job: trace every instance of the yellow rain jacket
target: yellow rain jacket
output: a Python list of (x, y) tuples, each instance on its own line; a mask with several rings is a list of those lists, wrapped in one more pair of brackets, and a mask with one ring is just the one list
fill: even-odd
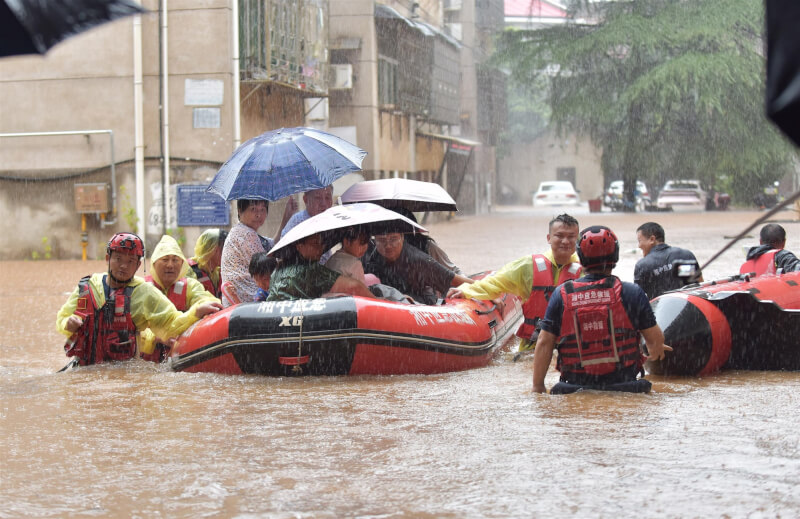
[[(218, 286), (220, 281), (220, 269), (218, 265), (211, 273), (207, 266), (208, 261), (215, 251), (219, 243), (219, 229), (210, 229), (203, 232), (197, 239), (194, 250), (194, 256), (190, 259), (196, 262), (200, 269), (207, 273), (215, 286)], [(193, 269), (189, 269), (187, 276), (196, 279), (196, 275)]]
[[(128, 285), (135, 287), (131, 294), (131, 314), (132, 320), (140, 334), (149, 327), (153, 333), (166, 340), (178, 336), (197, 320), (194, 305), (186, 312), (178, 312), (172, 303), (154, 286), (145, 282), (141, 277), (135, 277)], [(56, 326), (58, 331), (69, 338), (73, 334), (64, 328), (68, 319), (75, 311), (78, 298), (78, 288), (76, 287), (65, 304), (61, 308), (57, 315)], [(89, 281), (97, 307), (101, 307), (105, 302), (103, 280), (107, 273), (94, 273)]]
[[(164, 235), (155, 248), (151, 256), (151, 266), (165, 256), (174, 255), (179, 257), (183, 262), (178, 279), (186, 278), (186, 305), (190, 308), (197, 304), (202, 304), (208, 302), (221, 302), (213, 294), (209, 293), (201, 283), (195, 279), (187, 276), (187, 272), (192, 272), (178, 243), (172, 236)], [(155, 350), (156, 337), (166, 340), (172, 337), (163, 337), (153, 330), (149, 329), (142, 331), (139, 346), (140, 353), (149, 354)], [(171, 287), (164, 287), (163, 282), (159, 279), (155, 268), (151, 268), (151, 274), (155, 282), (163, 288), (165, 297)]]
[[(533, 263), (532, 254), (520, 258), (509, 263), (493, 274), (470, 284), (465, 283), (458, 287), (465, 298), (472, 298), (480, 300), (492, 300), (506, 293), (513, 294), (525, 301), (530, 297), (533, 284)], [(553, 284), (558, 280), (564, 265), (557, 265), (553, 256), (552, 249), (548, 249), (543, 255), (553, 264)], [(520, 339), (519, 351), (530, 349), (536, 345), (525, 339)], [(577, 254), (573, 253), (569, 263), (580, 262)]]

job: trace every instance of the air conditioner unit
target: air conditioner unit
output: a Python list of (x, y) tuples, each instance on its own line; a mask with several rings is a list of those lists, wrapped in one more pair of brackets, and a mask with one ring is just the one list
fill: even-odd
[(332, 85), (330, 85), (330, 89), (334, 89), (343, 90), (352, 88), (353, 76), (352, 64), (331, 64)]

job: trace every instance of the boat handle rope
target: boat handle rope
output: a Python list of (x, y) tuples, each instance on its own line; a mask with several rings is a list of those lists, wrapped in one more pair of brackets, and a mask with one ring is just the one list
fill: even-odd
[(303, 330), (304, 320), (302, 305), (300, 305), (300, 320), (299, 327), (298, 350), (297, 356), (298, 362), (292, 368), (292, 372), (296, 374), (302, 373), (302, 368), (300, 365), (300, 361), (302, 357)]
[[(474, 309), (474, 312), (478, 315), (486, 315), (493, 312), (493, 311), (497, 310), (497, 305), (495, 302), (489, 309), (481, 311), (481, 310)], [(508, 295), (504, 293), (501, 299), (501, 302), (505, 303), (506, 297)]]

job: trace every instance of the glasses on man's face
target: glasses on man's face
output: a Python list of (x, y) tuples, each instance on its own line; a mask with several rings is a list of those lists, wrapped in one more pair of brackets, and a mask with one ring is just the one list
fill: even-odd
[(391, 235), (385, 235), (375, 236), (375, 241), (377, 245), (382, 246), (395, 246), (400, 244), (403, 240), (402, 234), (395, 234)]

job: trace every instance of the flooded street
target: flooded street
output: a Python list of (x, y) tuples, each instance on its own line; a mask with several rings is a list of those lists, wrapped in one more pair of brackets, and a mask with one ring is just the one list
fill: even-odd
[[(0, 307), (0, 517), (551, 517), (555, 516), (602, 517), (796, 517), (800, 508), (800, 430), (796, 424), (800, 400), (800, 374), (793, 372), (727, 372), (703, 379), (654, 377), (651, 395), (586, 393), (563, 396), (531, 394), (532, 362), (499, 357), (488, 368), (431, 376), (355, 377), (293, 379), (173, 373), (165, 367), (139, 361), (54, 373), (66, 363), (62, 337), (55, 332), (55, 314), (82, 275), (105, 270), (103, 262), (1, 262)], [(519, 256), (546, 250), (547, 221), (560, 209), (502, 208), (488, 216), (464, 217), (425, 225), (444, 250), (466, 273), (494, 269)], [(699, 213), (589, 214), (585, 207), (572, 212), (582, 225), (603, 224), (615, 230), (622, 244), (617, 276), (630, 282), (641, 252), (636, 249), (635, 227), (651, 219), (664, 225), (667, 243), (691, 249), (702, 264), (763, 212)], [(706, 281), (734, 274), (744, 259), (743, 245), (757, 245), (759, 226), (704, 271)], [(787, 229), (787, 248), (800, 254), (800, 225), (788, 211), (775, 218)], [(558, 380), (552, 369), (547, 378), (548, 387)]]

